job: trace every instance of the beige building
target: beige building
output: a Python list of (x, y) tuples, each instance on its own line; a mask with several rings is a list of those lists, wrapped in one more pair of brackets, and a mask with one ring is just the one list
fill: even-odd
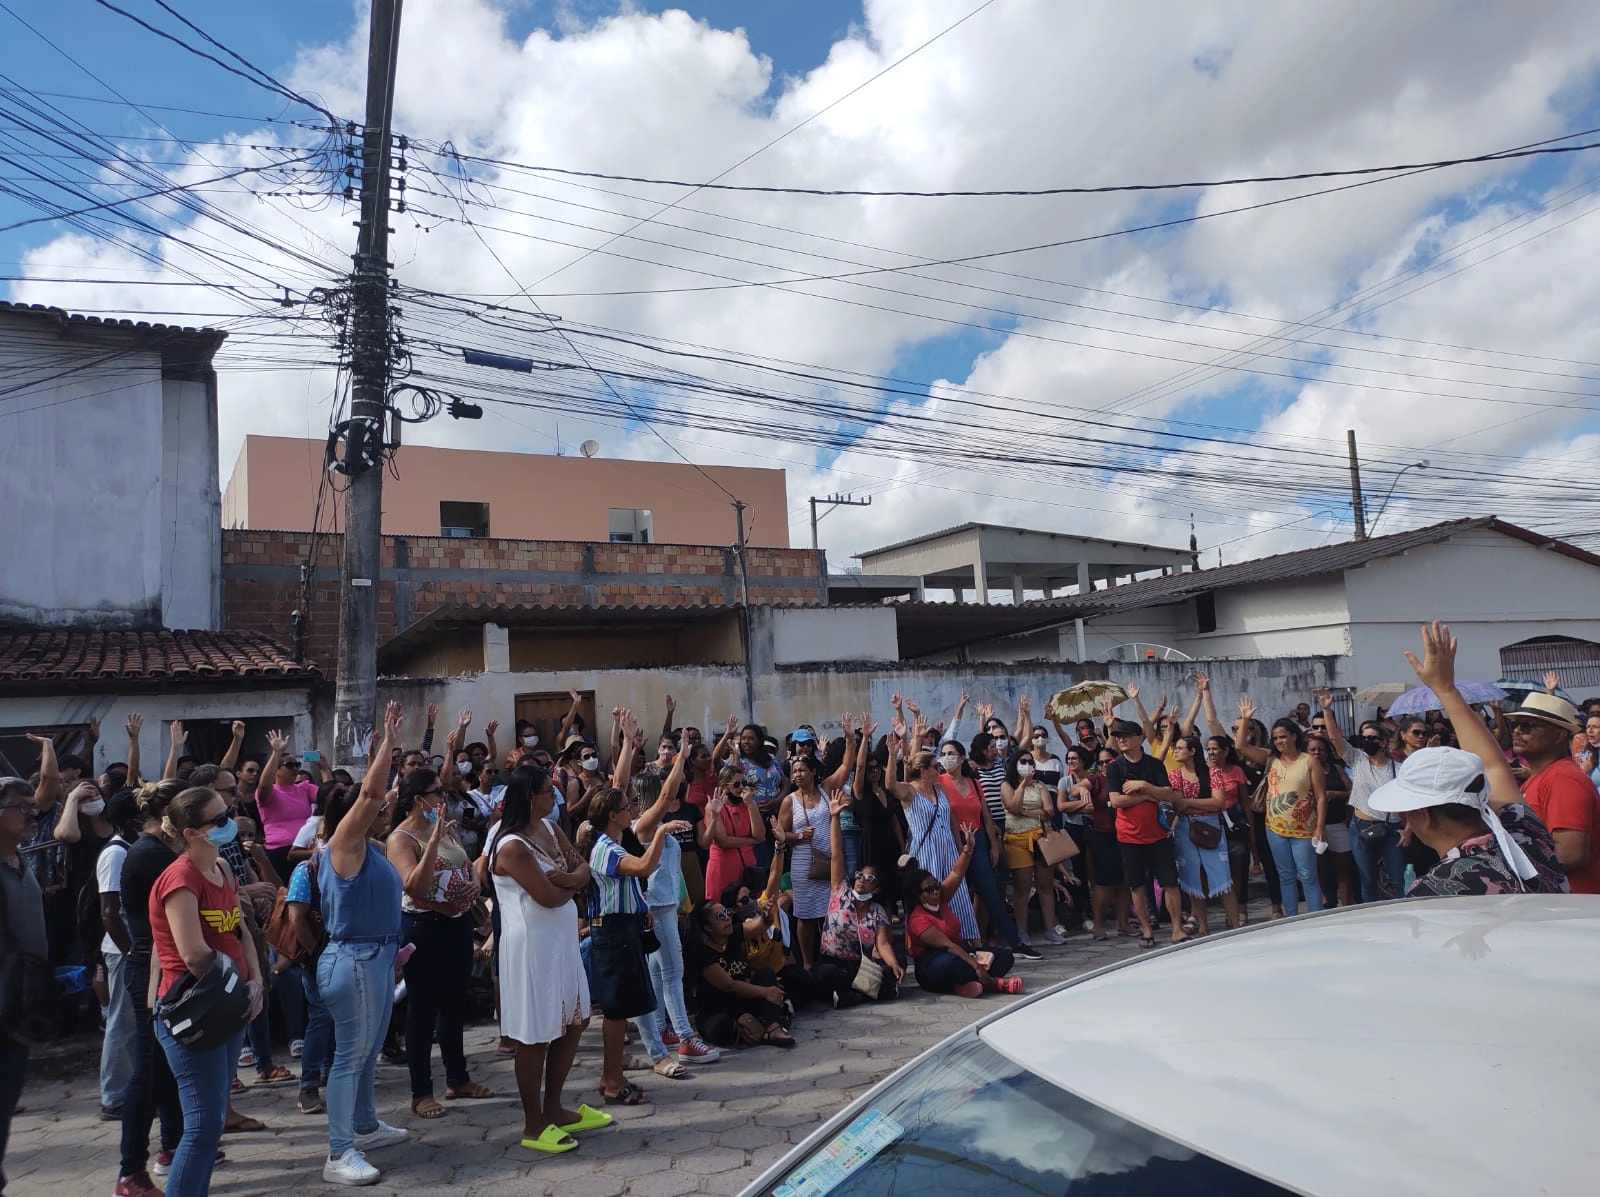
[[(406, 445), (396, 451), (393, 473), (384, 481), (382, 530), (386, 535), (702, 545), (728, 545), (736, 539), (736, 518), (730, 494), (746, 503), (745, 524), (750, 546), (789, 548), (786, 478), (781, 469), (710, 466), (699, 468), (681, 463), (541, 455)], [(325, 442), (305, 439), (247, 435), (222, 500), (223, 527), (233, 529), (313, 531), (319, 483), (325, 469)], [(343, 529), (342, 512), (323, 513), (320, 530)]]

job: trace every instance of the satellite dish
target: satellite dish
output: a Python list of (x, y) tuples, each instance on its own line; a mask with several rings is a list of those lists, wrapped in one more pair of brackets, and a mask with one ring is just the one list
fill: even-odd
[(592, 439), (584, 441), (580, 447), (580, 451), (585, 458), (592, 458), (600, 451), (600, 446), (598, 442)]

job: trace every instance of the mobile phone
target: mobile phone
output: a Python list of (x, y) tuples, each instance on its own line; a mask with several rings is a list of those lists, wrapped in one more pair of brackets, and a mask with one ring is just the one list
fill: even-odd
[(302, 762), (311, 762), (313, 763), (320, 762), (322, 758), (320, 752), (315, 750), (307, 750), (301, 754), (301, 758)]

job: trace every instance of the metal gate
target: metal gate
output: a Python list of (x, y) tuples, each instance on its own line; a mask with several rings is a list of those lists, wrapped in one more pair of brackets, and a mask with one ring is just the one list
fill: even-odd
[(1562, 688), (1571, 692), (1573, 688), (1600, 687), (1600, 644), (1568, 637), (1542, 637), (1503, 647), (1499, 652), (1502, 675), (1509, 678), (1525, 678), (1541, 684), (1545, 671), (1555, 670), (1559, 675)]

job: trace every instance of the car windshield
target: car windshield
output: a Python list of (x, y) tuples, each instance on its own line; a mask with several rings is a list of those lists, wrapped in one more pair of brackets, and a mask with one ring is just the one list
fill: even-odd
[(1288, 1191), (1158, 1135), (1071, 1094), (1000, 1055), (975, 1035), (914, 1066), (822, 1145), (785, 1171), (765, 1193), (770, 1197), (880, 1197), (948, 1194), (975, 1197), (1264, 1197)]

